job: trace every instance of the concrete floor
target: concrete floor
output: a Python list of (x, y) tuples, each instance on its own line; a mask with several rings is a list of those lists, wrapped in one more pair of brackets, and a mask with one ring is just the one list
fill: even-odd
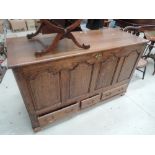
[[(135, 72), (128, 89), (127, 93), (123, 96), (119, 97), (114, 100), (104, 102), (104, 104), (100, 103), (92, 108), (86, 110), (81, 112), (77, 115), (48, 126), (38, 133), (34, 133), (31, 127), (30, 120), (21, 96), (12, 72), (11, 70), (8, 70), (0, 86), (0, 134), (4, 135), (5, 134), (51, 134), (55, 135), (64, 134), (68, 134), (70, 135), (75, 134), (79, 135), (80, 134), (155, 134), (155, 80), (155, 76), (152, 76), (153, 68), (153, 61), (149, 59), (146, 75), (144, 80), (141, 80), (141, 73), (137, 71)], [(19, 36), (23, 34), (20, 32)]]

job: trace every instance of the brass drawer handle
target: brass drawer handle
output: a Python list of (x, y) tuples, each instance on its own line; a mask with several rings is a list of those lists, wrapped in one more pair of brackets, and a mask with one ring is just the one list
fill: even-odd
[(96, 59), (99, 59), (103, 56), (101, 55), (103, 54), (100, 53), (96, 54), (95, 58), (96, 56)]

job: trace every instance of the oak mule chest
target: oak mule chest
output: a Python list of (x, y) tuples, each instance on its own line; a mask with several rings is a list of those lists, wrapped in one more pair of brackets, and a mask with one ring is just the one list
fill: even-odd
[(47, 124), (54, 122), (65, 117), (76, 113), (82, 109), (92, 106), (101, 101), (103, 101), (117, 95), (121, 95), (125, 93), (137, 63), (146, 45), (147, 41), (126, 32), (116, 29), (107, 28), (102, 30), (94, 30), (86, 32), (74, 32), (75, 37), (80, 41), (90, 45), (90, 49), (80, 49), (69, 40), (65, 39), (61, 41), (56, 49), (50, 54), (40, 57), (35, 57), (35, 52), (39, 52), (49, 45), (54, 35), (54, 34), (38, 36), (36, 38), (29, 40), (25, 37), (13, 38), (7, 39), (8, 51), (8, 67), (12, 69), (22, 96), (26, 107), (29, 114), (34, 131), (38, 131)]

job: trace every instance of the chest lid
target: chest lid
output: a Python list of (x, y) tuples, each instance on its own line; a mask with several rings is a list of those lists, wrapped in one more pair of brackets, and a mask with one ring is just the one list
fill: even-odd
[(35, 37), (35, 38), (28, 40), (26, 37), (10, 38), (7, 39), (8, 61), (8, 67), (10, 68), (22, 66), (39, 63), (51, 61), (54, 61), (60, 59), (81, 55), (98, 52), (101, 51), (106, 51), (111, 49), (115, 49), (128, 46), (147, 43), (147, 40), (138, 37), (118, 29), (108, 28), (106, 28), (102, 30), (93, 30), (85, 32), (73, 32), (74, 36), (76, 37), (78, 41), (82, 43), (89, 44), (91, 48), (87, 49), (81, 49), (76, 46), (71, 40), (67, 39), (65, 39), (61, 40), (56, 48), (53, 52), (48, 54), (44, 56), (38, 57), (35, 56), (35, 52), (39, 52), (48, 47), (52, 41), (55, 36), (55, 34), (45, 35), (40, 35)]

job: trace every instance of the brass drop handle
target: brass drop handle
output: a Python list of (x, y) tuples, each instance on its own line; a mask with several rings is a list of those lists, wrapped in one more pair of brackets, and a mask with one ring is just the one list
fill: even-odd
[(103, 56), (101, 55), (103, 54), (100, 53), (96, 54), (95, 58), (96, 56), (96, 59), (99, 59)]

